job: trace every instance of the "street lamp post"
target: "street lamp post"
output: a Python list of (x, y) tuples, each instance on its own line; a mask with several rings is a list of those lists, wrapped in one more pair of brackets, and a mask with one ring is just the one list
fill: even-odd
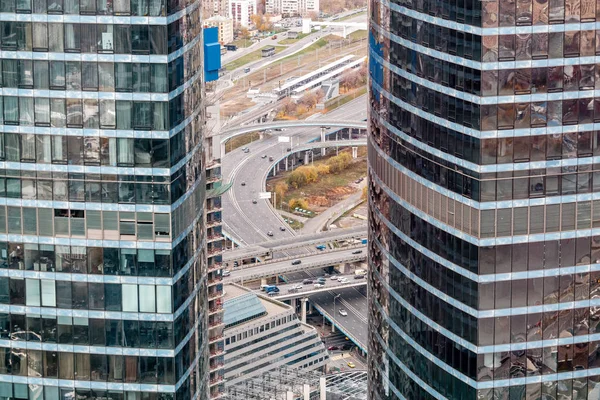
[(334, 309), (334, 314), (332, 317), (332, 333), (336, 332), (335, 331), (335, 325), (336, 307), (336, 299), (340, 297), (342, 295), (340, 294), (336, 294), (333, 299)]

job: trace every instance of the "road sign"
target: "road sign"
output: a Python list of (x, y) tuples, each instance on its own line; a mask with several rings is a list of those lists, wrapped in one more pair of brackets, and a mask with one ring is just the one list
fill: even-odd
[(259, 199), (270, 199), (271, 197), (271, 192), (259, 192)]
[(286, 143), (290, 142), (290, 137), (288, 136), (278, 136), (278, 142), (281, 143)]

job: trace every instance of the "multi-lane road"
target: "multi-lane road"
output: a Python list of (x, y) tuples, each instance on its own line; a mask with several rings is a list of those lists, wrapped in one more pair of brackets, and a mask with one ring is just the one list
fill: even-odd
[(302, 257), (301, 263), (293, 265), (294, 259), (288, 259), (281, 261), (276, 260), (269, 262), (248, 265), (230, 269), (230, 276), (224, 278), (225, 282), (240, 282), (259, 279), (303, 270), (315, 269), (345, 263), (364, 261), (366, 257), (366, 248), (360, 249), (350, 248), (337, 251), (323, 252)]
[[(230, 80), (235, 80), (247, 74), (244, 70), (250, 67), (250, 73), (256, 72), (257, 70), (291, 55), (293, 55), (308, 47), (319, 39), (325, 36), (336, 33), (336, 31), (329, 28), (325, 28), (310, 34), (290, 45), (284, 50), (274, 56), (250, 63), (236, 69), (230, 72), (221, 79)], [(276, 40), (271, 37), (263, 39), (247, 48), (239, 48), (235, 51), (226, 53), (222, 58), (222, 66), (252, 52), (260, 49), (265, 46), (274, 45), (279, 45), (280, 41), (287, 39), (287, 33), (278, 34)], [(360, 14), (355, 17), (349, 19), (343, 22), (367, 22), (366, 14)]]
[[(273, 239), (279, 239), (296, 235), (283, 222), (281, 218), (271, 206), (268, 200), (259, 199), (259, 193), (264, 192), (266, 176), (272, 164), (268, 158), (284, 154), (287, 148), (304, 144), (320, 135), (320, 128), (291, 128), (280, 134), (290, 137), (291, 143), (279, 143), (278, 138), (274, 136), (261, 141), (254, 142), (247, 146), (251, 152), (245, 153), (239, 148), (222, 157), (224, 182), (233, 182), (233, 186), (223, 198), (225, 229), (234, 234), (237, 239), (246, 245), (258, 243)], [(323, 116), (322, 119), (334, 119), (361, 120), (367, 117), (366, 96), (362, 96)], [(267, 236), (270, 230), (274, 236)], [(283, 232), (279, 227), (285, 228)]]
[[(367, 289), (365, 285), (359, 288), (348, 288), (314, 294), (309, 296), (309, 300), (319, 308), (323, 309), (334, 321), (335, 325), (341, 328), (344, 332), (353, 337), (364, 350), (366, 350), (368, 331), (367, 327), (368, 325), (367, 317), (368, 313), (367, 296)], [(341, 309), (347, 312), (346, 317), (340, 314)], [(335, 308), (333, 298), (338, 295), (340, 296), (335, 300)]]

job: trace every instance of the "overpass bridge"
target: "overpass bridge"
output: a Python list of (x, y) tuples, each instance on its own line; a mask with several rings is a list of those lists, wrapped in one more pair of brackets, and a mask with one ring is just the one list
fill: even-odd
[(337, 27), (342, 28), (342, 35), (345, 39), (348, 34), (347, 30), (349, 27), (352, 31), (359, 30), (367, 30), (367, 22), (358, 22), (340, 21), (336, 22), (332, 21), (313, 21), (307, 17), (302, 20), (302, 33), (306, 34), (311, 32), (311, 27), (316, 26), (320, 26)]
[(336, 230), (304, 235), (269, 241), (250, 246), (242, 247), (227, 251), (222, 254), (224, 262), (241, 261), (254, 258), (267, 258), (271, 257), (276, 253), (288, 250), (303, 248), (324, 244), (335, 244), (343, 241), (363, 239), (367, 238), (367, 228), (361, 226), (357, 227)]
[(367, 129), (367, 122), (365, 121), (339, 120), (316, 119), (312, 120), (282, 121), (247, 125), (223, 130), (220, 134), (220, 141), (222, 145), (232, 138), (239, 135), (252, 132), (276, 129), (314, 127), (333, 127), (359, 129)]
[(320, 253), (302, 257), (296, 259), (302, 262), (298, 264), (293, 264), (291, 259), (277, 260), (261, 263), (253, 264), (249, 266), (240, 265), (240, 267), (230, 272), (230, 276), (224, 278), (224, 283), (235, 283), (263, 279), (289, 273), (332, 266), (349, 263), (362, 262), (366, 260), (367, 254), (365, 250), (358, 254), (352, 254), (356, 249), (345, 249), (335, 251)]

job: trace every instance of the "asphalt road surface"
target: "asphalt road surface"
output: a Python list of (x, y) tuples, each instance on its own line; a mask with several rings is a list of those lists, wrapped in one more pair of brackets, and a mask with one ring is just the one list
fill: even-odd
[[(354, 288), (342, 289), (335, 291), (316, 294), (309, 296), (310, 301), (324, 309), (329, 314), (333, 317), (337, 325), (357, 339), (363, 348), (367, 349), (368, 327), (367, 317), (368, 313), (367, 299), (366, 295), (367, 291), (366, 287)], [(342, 316), (339, 312), (340, 309), (346, 310), (348, 316)], [(340, 294), (340, 296), (335, 302), (335, 312), (333, 299), (336, 294)]]
[[(222, 157), (224, 181), (229, 182), (233, 181), (233, 186), (223, 198), (223, 215), (226, 228), (230, 231), (244, 244), (253, 244), (275, 239), (290, 237), (296, 235), (283, 222), (281, 218), (272, 208), (268, 200), (260, 199), (259, 195), (264, 187), (266, 174), (272, 164), (268, 157), (283, 154), (287, 148), (306, 143), (320, 135), (320, 128), (290, 128), (283, 132), (272, 132), (281, 135), (290, 137), (291, 143), (279, 143), (277, 135), (272, 136), (261, 141), (256, 141), (248, 145), (250, 152), (245, 154), (240, 147)], [(366, 96), (362, 96), (321, 117), (328, 119), (362, 120), (367, 117)], [(270, 230), (274, 236), (267, 236)], [(284, 227), (286, 231), (281, 231), (279, 227)]]

